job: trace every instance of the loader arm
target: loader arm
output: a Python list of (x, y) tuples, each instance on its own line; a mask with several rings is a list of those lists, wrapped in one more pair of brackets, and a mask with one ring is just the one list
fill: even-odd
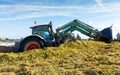
[(96, 34), (98, 31), (98, 30), (80, 21), (76, 19), (72, 21), (56, 29), (57, 34), (61, 36), (63, 36), (63, 35), (72, 33), (73, 31), (77, 31), (87, 36), (92, 37), (94, 38)]

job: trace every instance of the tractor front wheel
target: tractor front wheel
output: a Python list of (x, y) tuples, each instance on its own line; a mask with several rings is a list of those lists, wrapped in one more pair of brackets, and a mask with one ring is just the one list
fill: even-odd
[(75, 41), (72, 39), (66, 39), (64, 42), (64, 43), (73, 42)]
[(63, 43), (74, 42), (75, 40), (71, 38), (65, 38), (67, 39), (63, 39), (61, 43)]

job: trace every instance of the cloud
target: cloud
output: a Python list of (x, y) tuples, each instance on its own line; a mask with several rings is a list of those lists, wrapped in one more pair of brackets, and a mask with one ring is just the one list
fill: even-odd
[[(61, 16), (59, 15), (66, 16), (70, 16), (71, 15), (72, 17), (73, 13), (74, 15), (73, 10), (77, 10), (81, 9), (81, 7), (73, 6), (75, 7), (67, 6), (60, 6), (62, 7), (56, 6), (39, 6), (25, 5), (16, 5), (12, 6), (8, 5), (1, 5), (0, 8), (0, 12), (1, 10), (0, 14), (1, 14), (5, 17), (1, 17), (0, 20), (13, 20), (18, 19), (29, 18), (38, 17), (45, 16), (43, 17), (48, 16)], [(22, 17), (23, 16), (25, 17)]]
[(104, 0), (95, 0), (95, 1), (99, 7), (100, 6), (103, 7), (102, 1)]
[[(1, 15), (0, 20), (14, 20), (23, 19), (30, 18), (39, 17), (43, 16), (41, 17), (50, 16), (62, 16), (73, 17), (77, 18), (79, 14), (80, 15), (86, 15), (84, 16), (98, 14), (100, 15), (95, 16), (94, 19), (104, 18), (105, 17), (114, 16), (119, 17), (116, 15), (119, 15), (120, 9), (120, 8), (117, 7), (120, 7), (120, 3), (118, 2), (116, 3), (110, 3), (104, 4), (104, 7), (103, 8), (99, 7), (90, 7), (89, 5), (83, 6), (45, 6), (41, 5), (43, 6), (37, 5), (0, 5), (0, 13)], [(102, 3), (102, 0), (97, 0), (95, 1), (99, 4)], [(23, 16), (25, 17), (22, 17)]]

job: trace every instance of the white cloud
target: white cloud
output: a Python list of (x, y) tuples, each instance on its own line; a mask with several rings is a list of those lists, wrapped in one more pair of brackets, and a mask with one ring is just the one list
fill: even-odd
[[(2, 17), (1, 16), (0, 20), (12, 20), (19, 19), (30, 18), (44, 16), (61, 16), (59, 15), (66, 16), (72, 16), (74, 14), (73, 11), (74, 10), (78, 10), (83, 8), (75, 6), (74, 7), (70, 6), (60, 6), (62, 7), (56, 6), (39, 6), (25, 5), (16, 5), (12, 6), (8, 5), (1, 5), (0, 8), (0, 12), (1, 10), (0, 14), (5, 15), (4, 17)], [(6, 17), (5, 18), (6, 15), (8, 16)], [(23, 16), (25, 17), (22, 17)]]
[(93, 24), (93, 21), (89, 21), (88, 24), (91, 25)]
[(95, 0), (95, 1), (99, 7), (100, 6), (103, 7), (102, 1), (104, 0)]
[[(75, 17), (79, 15), (85, 14), (89, 14), (93, 15), (95, 12), (95, 14), (100, 13), (105, 13), (105, 14), (99, 15), (98, 14), (95, 18), (94, 16), (94, 20), (96, 17), (96, 19), (110, 16), (112, 15), (115, 16), (119, 15), (120, 9), (120, 8), (117, 7), (120, 7), (120, 3), (119, 2), (117, 3), (112, 3), (104, 4), (104, 7), (103, 8), (99, 7), (95, 7), (83, 6), (46, 6), (30, 5), (0, 5), (0, 13), (2, 16), (1, 15), (0, 20), (12, 20), (26, 18), (38, 17), (43, 16), (60, 16), (60, 15), (64, 16)], [(95, 0), (100, 4), (103, 1), (101, 0)], [(24, 17), (20, 17), (22, 16), (24, 15)], [(106, 14), (107, 13), (107, 16)], [(35, 15), (36, 14), (38, 15)]]
[[(83, 6), (79, 5), (80, 6), (67, 6), (63, 5), (59, 6), (54, 6), (38, 5), (33, 5), (34, 3), (30, 5), (24, 5), (24, 2), (23, 4), (5, 5), (0, 5), (0, 19), (1, 23), (2, 21), (13, 20), (11, 21), (18, 20), (32, 18), (38, 17), (59, 16), (65, 16), (79, 19), (80, 17), (84, 18), (83, 20), (84, 22), (84, 19), (87, 19), (88, 24), (89, 24), (96, 28), (100, 30), (104, 29), (105, 27), (109, 27), (112, 23), (114, 24), (113, 27), (113, 33), (114, 35), (112, 36), (116, 37), (116, 33), (119, 32), (120, 32), (120, 21), (119, 23), (120, 17), (120, 7), (119, 9), (120, 5), (120, 2), (112, 3), (103, 3), (103, 0), (95, 0), (96, 4), (97, 3), (95, 7), (91, 5), (87, 5)], [(17, 3), (13, 0), (2, 0), (5, 1), (9, 1), (9, 3)], [(65, 25), (63, 24), (65, 23), (61, 24), (59, 25)], [(70, 1), (68, 0), (67, 0), (68, 2)], [(80, 0), (76, 0), (78, 1)]]
[[(92, 17), (93, 18), (90, 18), (92, 21), (101, 19), (104, 18), (102, 19), (109, 17), (111, 18), (116, 17), (116, 19), (120, 18), (120, 13), (119, 15), (120, 9), (120, 8), (117, 7), (120, 7), (120, 3), (118, 2), (116, 3), (112, 3), (104, 4), (104, 7), (103, 8), (99, 7), (95, 7), (83, 6), (46, 6), (30, 5), (0, 5), (0, 12), (1, 16), (0, 17), (0, 21), (12, 20), (16, 20), (30, 18), (38, 17), (53, 16), (64, 16), (76, 18), (77, 18), (81, 17), (77, 15), (83, 15), (87, 16), (88, 14), (88, 16), (96, 14), (97, 15)], [(102, 2), (102, 0), (101, 0), (97, 2)], [(100, 14), (99, 16), (98, 14)]]

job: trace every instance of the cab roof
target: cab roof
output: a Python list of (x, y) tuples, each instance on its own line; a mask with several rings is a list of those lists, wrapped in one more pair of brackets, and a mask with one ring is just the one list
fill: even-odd
[(50, 27), (52, 25), (48, 24), (44, 24), (40, 25), (37, 25), (30, 27), (30, 29), (37, 28), (37, 27), (46, 26)]

